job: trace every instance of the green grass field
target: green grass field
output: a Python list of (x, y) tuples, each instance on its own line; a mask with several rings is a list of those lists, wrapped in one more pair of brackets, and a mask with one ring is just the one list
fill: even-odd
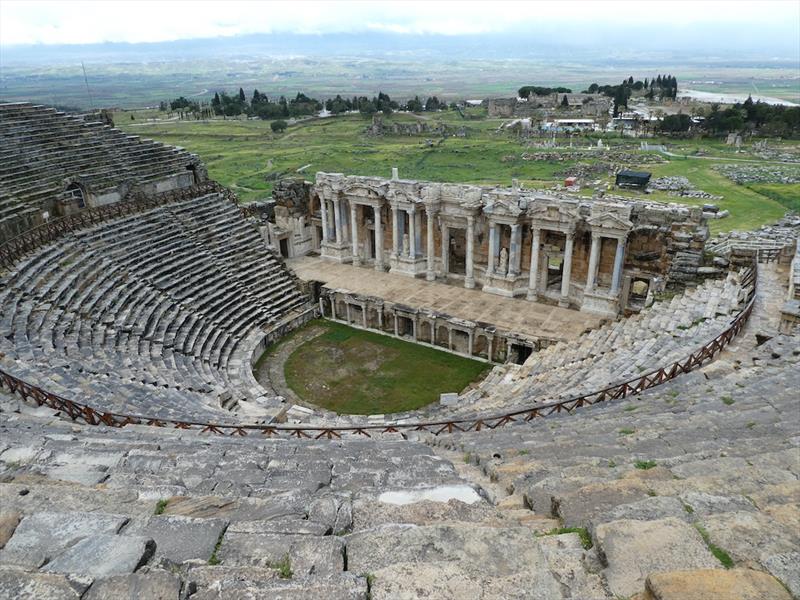
[(339, 413), (354, 414), (375, 414), (399, 412), (418, 409), (439, 399), (439, 394), (445, 392), (459, 392), (471, 382), (479, 378), (491, 367), (487, 364), (375, 333), (367, 332), (327, 321), (318, 320), (311, 323), (326, 328), (325, 333), (301, 345), (290, 355), (285, 364), (285, 374), (288, 385), (301, 397), (308, 402)]
[[(498, 128), (505, 120), (484, 118), (463, 118), (453, 111), (417, 116), (396, 114), (384, 120), (412, 121), (421, 120), (430, 124), (443, 123), (455, 128), (465, 127), (468, 136), (439, 138), (433, 134), (414, 136), (370, 136), (364, 132), (371, 121), (357, 115), (301, 121), (292, 125), (282, 134), (273, 134), (267, 121), (237, 119), (202, 121), (153, 120), (158, 111), (123, 111), (115, 113), (115, 122), (122, 130), (186, 148), (198, 154), (208, 167), (210, 176), (233, 189), (244, 202), (269, 198), (275, 179), (303, 175), (312, 181), (317, 171), (340, 172), (353, 175), (390, 176), (392, 167), (398, 167), (402, 178), (508, 186), (515, 177), (528, 187), (548, 188), (564, 179), (560, 174), (577, 160), (522, 160), (522, 153), (536, 150), (528, 146), (529, 142)], [(752, 154), (736, 154), (735, 149), (718, 140), (663, 140), (678, 156), (663, 164), (642, 165), (655, 176), (685, 175), (697, 188), (725, 198), (715, 203), (731, 212), (731, 217), (710, 223), (713, 232), (755, 228), (775, 221), (788, 209), (797, 206), (798, 186), (765, 184), (745, 186), (735, 184), (713, 169), (725, 159), (762, 161)], [(584, 148), (595, 144), (599, 136), (611, 147), (640, 155), (639, 141), (610, 134), (593, 134), (584, 138), (573, 138), (574, 146)], [(646, 196), (650, 200), (702, 205), (705, 200), (672, 197), (662, 191)], [(796, 147), (796, 143), (770, 140), (770, 147)], [(692, 156), (697, 148), (722, 161)], [(609, 177), (597, 176), (606, 183)]]

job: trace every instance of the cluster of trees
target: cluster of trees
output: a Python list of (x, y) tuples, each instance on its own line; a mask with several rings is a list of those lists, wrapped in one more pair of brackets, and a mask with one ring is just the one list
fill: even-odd
[(242, 115), (253, 116), (268, 120), (281, 119), (315, 114), (324, 108), (334, 114), (357, 111), (366, 117), (381, 112), (387, 115), (400, 109), (416, 112), (446, 110), (449, 106), (434, 95), (422, 101), (418, 95), (403, 104), (398, 103), (382, 92), (371, 98), (364, 96), (355, 96), (351, 98), (344, 98), (340, 95), (327, 100), (323, 103), (300, 92), (294, 98), (288, 99), (283, 96), (273, 99), (255, 89), (249, 102), (243, 88), (237, 94), (230, 95), (225, 92), (216, 92), (210, 106), (189, 100), (182, 96), (169, 102), (162, 101), (159, 108), (163, 111), (178, 111), (183, 119), (185, 115), (191, 114), (196, 118), (207, 118), (213, 116), (237, 116)]
[(634, 92), (640, 92), (644, 90), (644, 96), (649, 99), (659, 98), (664, 99), (674, 99), (677, 95), (678, 84), (676, 77), (669, 75), (659, 75), (653, 79), (645, 78), (644, 81), (636, 80), (631, 76), (617, 85), (600, 85), (594, 82), (582, 93), (601, 93), (613, 99), (614, 116), (616, 117), (623, 108), (628, 109), (628, 101)]
[(692, 129), (712, 134), (724, 134), (738, 132), (757, 132), (763, 135), (792, 137), (800, 135), (800, 107), (776, 105), (753, 101), (751, 96), (745, 102), (736, 104), (722, 110), (718, 104), (712, 104), (707, 114), (701, 109), (697, 114), (705, 117), (694, 125), (690, 116), (682, 113), (665, 116), (658, 125), (661, 132), (668, 133), (684, 133)]
[(712, 104), (709, 112), (705, 117), (703, 125), (706, 130), (713, 133), (723, 133), (743, 131), (758, 131), (763, 135), (786, 136), (800, 136), (800, 107), (794, 106), (773, 105), (761, 102), (754, 102), (751, 96), (743, 103), (738, 103), (726, 109), (720, 109), (719, 105)]
[(417, 96), (409, 100), (405, 104), (401, 104), (391, 99), (388, 94), (379, 91), (379, 95), (370, 99), (364, 96), (355, 97), (351, 99), (343, 98), (339, 95), (325, 102), (325, 109), (334, 114), (338, 114), (349, 111), (357, 111), (366, 116), (370, 116), (379, 112), (388, 115), (397, 110), (406, 110), (412, 112), (435, 111), (448, 109), (447, 103), (439, 100), (436, 96), (428, 97), (424, 102)]
[(528, 99), (531, 95), (538, 96), (547, 96), (555, 93), (564, 94), (572, 93), (571, 89), (564, 87), (553, 87), (531, 86), (523, 86), (518, 91), (518, 97)]
[(309, 97), (302, 93), (298, 93), (295, 97), (288, 100), (282, 95), (276, 100), (272, 100), (266, 95), (255, 89), (249, 103), (243, 89), (241, 87), (237, 95), (229, 95), (224, 92), (216, 92), (211, 104), (214, 114), (225, 116), (236, 116), (244, 114), (250, 116), (256, 116), (263, 119), (275, 119), (315, 114), (322, 109), (322, 104), (317, 100)]

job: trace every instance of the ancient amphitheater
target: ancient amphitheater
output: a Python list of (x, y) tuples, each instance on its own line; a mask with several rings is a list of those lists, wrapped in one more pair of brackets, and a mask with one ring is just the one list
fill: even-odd
[[(198, 158), (184, 151), (125, 134), (99, 121), (28, 104), (0, 104), (0, 474), (0, 598), (55, 598), (640, 599), (800, 598), (800, 329), (800, 261), (797, 218), (762, 230), (710, 240), (702, 209), (615, 198), (569, 197), (523, 189), (468, 186), (318, 173), (315, 182), (282, 182), (269, 205), (239, 207), (233, 194), (209, 179)], [(293, 329), (320, 316), (493, 364), (490, 374), (458, 395), (412, 413), (361, 416), (333, 414), (287, 397), (278, 381), (255, 380), (252, 367), (264, 350)]]

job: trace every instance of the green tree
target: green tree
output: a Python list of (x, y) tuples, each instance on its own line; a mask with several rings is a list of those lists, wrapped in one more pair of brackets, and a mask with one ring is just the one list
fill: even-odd
[(286, 130), (288, 126), (287, 122), (283, 120), (278, 120), (271, 122), (270, 126), (271, 130), (275, 133), (280, 133)]

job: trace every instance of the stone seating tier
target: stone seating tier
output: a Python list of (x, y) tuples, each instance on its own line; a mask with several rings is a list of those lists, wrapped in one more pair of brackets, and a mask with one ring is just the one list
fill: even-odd
[(82, 399), (109, 410), (167, 417), (231, 420), (234, 416), (219, 406), (218, 397), (226, 391), (236, 400), (259, 400), (267, 412), (280, 409), (280, 399), (268, 400), (262, 397), (271, 390), (254, 386), (252, 377), (243, 376), (242, 362), (250, 363), (238, 350), (243, 342), (306, 304), (307, 300), (298, 290), (295, 279), (266, 248), (255, 229), (242, 218), (237, 208), (216, 193), (181, 201), (71, 233), (21, 261), (6, 275), (0, 295), (3, 365), (52, 392), (72, 398), (79, 389)]

